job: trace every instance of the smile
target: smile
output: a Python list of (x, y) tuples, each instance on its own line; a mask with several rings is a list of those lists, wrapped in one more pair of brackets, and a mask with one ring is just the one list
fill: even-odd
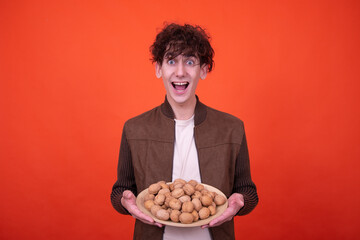
[(189, 82), (173, 82), (171, 83), (173, 87), (177, 90), (184, 90), (189, 86)]

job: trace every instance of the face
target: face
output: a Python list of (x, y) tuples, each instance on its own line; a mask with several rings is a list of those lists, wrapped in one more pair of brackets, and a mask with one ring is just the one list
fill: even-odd
[(163, 81), (166, 91), (168, 100), (171, 105), (176, 104), (180, 105), (184, 105), (196, 102), (195, 92), (199, 79), (205, 79), (207, 72), (207, 68), (206, 64), (200, 67), (200, 62), (197, 57), (191, 56), (178, 55), (177, 57), (169, 59), (164, 58), (162, 65), (156, 64), (156, 76), (163, 79)]

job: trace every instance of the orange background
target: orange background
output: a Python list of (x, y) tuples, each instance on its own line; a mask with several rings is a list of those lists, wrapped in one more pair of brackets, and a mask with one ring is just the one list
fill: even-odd
[(0, 239), (131, 239), (134, 218), (118, 214), (109, 203), (111, 188), (116, 179), (117, 160), (123, 123), (128, 119), (160, 104), (165, 94), (161, 80), (156, 79), (148, 50), (164, 21), (197, 23), (209, 31), (215, 51), (215, 69), (198, 87), (198, 95), (205, 104), (237, 116), (245, 122), (250, 154), (253, 179), (257, 185), (260, 201), (258, 206), (250, 215), (235, 218), (238, 239), (355, 239), (359, 234), (359, 212), (360, 122), (359, 105), (360, 1), (279, 1), (187, 1), (24, 1), (0, 1), (0, 192)]

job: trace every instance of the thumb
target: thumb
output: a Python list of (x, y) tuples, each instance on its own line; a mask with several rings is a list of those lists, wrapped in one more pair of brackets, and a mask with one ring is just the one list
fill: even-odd
[(123, 197), (128, 200), (132, 199), (133, 197), (134, 199), (134, 196), (132, 192), (128, 190), (127, 190), (123, 192)]

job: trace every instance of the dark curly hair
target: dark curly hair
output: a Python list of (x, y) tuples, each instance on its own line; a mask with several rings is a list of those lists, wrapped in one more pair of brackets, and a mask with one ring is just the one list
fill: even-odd
[(213, 62), (214, 51), (209, 42), (210, 38), (206, 32), (199, 26), (193, 26), (188, 24), (180, 25), (173, 23), (169, 24), (165, 24), (165, 25), (161, 32), (157, 34), (155, 41), (150, 48), (152, 55), (152, 63), (156, 62), (161, 65), (165, 57), (171, 59), (176, 57), (181, 54), (183, 54), (186, 56), (193, 56), (198, 57), (200, 61), (200, 65), (207, 64), (208, 66), (208, 73), (213, 69), (214, 61)]

